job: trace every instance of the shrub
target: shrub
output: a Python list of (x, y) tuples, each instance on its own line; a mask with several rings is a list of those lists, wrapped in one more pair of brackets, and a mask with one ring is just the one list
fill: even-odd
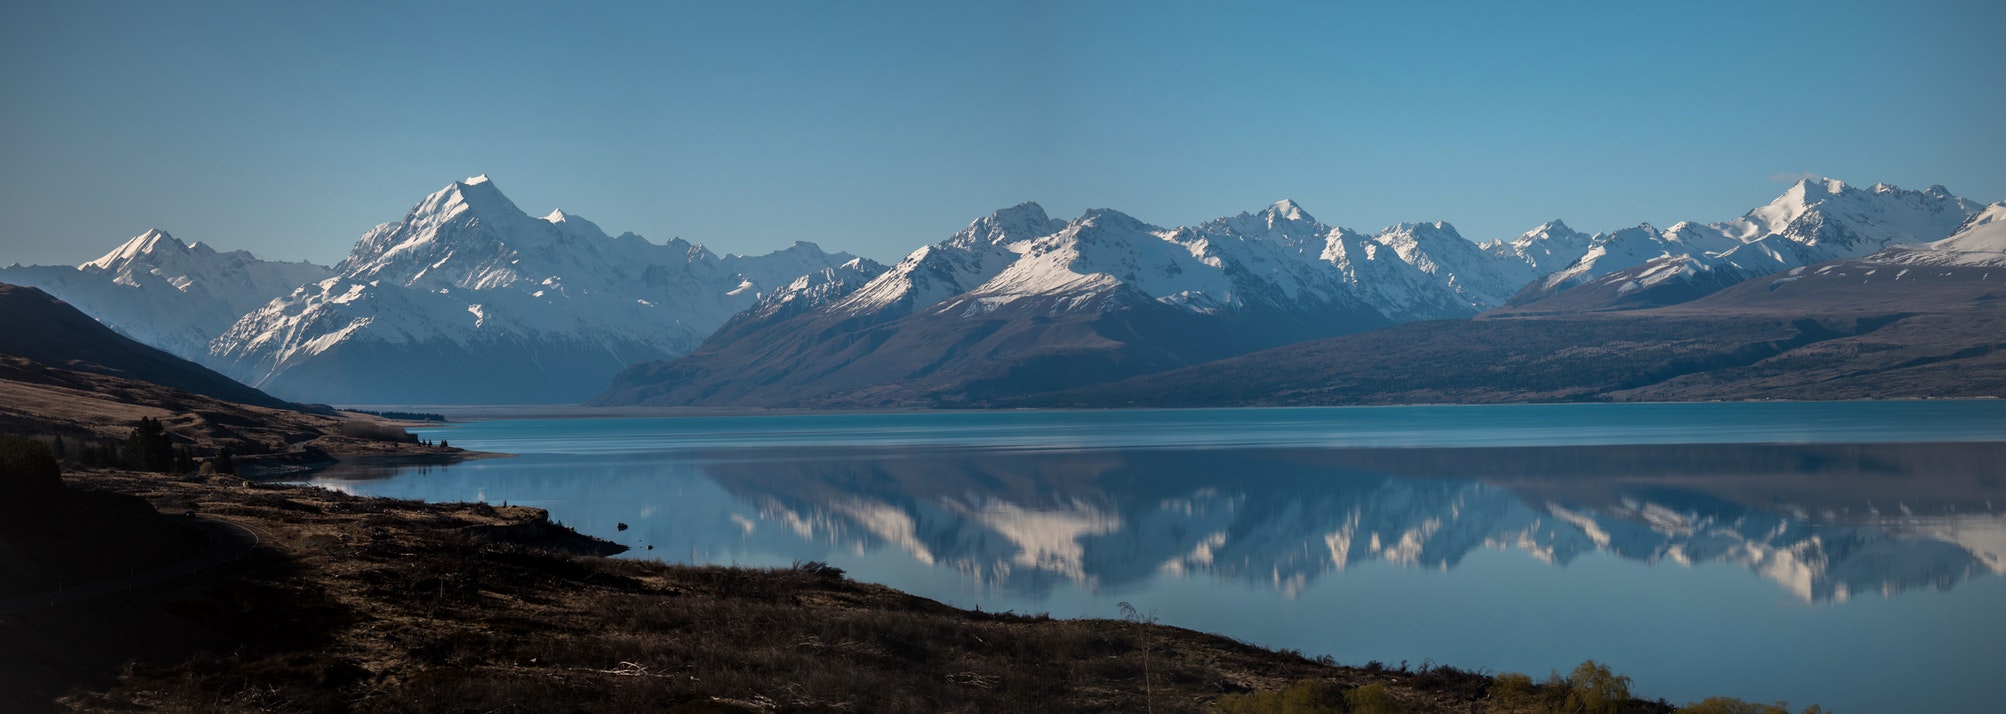
[(46, 445), (31, 439), (10, 435), (0, 435), (0, 505), (15, 506), (46, 499), (61, 491), (61, 469), (53, 454)]
[[(1682, 714), (1791, 714), (1787, 703), (1781, 702), (1773, 704), (1757, 704), (1734, 698), (1716, 696), (1681, 707), (1676, 711)], [(1811, 705), (1804, 710), (1802, 714), (1824, 714), (1824, 710), (1819, 705)]]
[[(1214, 704), (1216, 710), (1229, 714), (1335, 714), (1347, 711), (1346, 705), (1352, 692), (1343, 692), (1335, 685), (1324, 681), (1306, 680), (1277, 691), (1258, 692), (1221, 696)], [(1369, 685), (1380, 688), (1380, 695), (1384, 693), (1381, 685)]]
[[(795, 561), (791, 569), (797, 572), (802, 572), (820, 578), (841, 580), (847, 571), (820, 561)], [(620, 530), (626, 530), (626, 524), (620, 523)]]
[(160, 421), (155, 419), (143, 417), (130, 433), (123, 451), (123, 460), (127, 468), (138, 471), (167, 472), (173, 467), (175, 454), (173, 445)]
[(1403, 710), (1396, 700), (1392, 698), (1384, 684), (1374, 683), (1343, 692), (1343, 697), (1350, 711), (1356, 714), (1397, 714)]
[(1494, 714), (1537, 714), (1545, 709), (1530, 676), (1518, 673), (1502, 673), (1495, 678), (1489, 689), (1490, 711)]
[(238, 472), (234, 462), (233, 450), (226, 445), (221, 447), (216, 455), (210, 462), (213, 471), (219, 474), (234, 475)]
[(1568, 692), (1564, 706), (1565, 711), (1586, 714), (1619, 714), (1622, 708), (1631, 698), (1629, 688), (1631, 680), (1628, 676), (1616, 675), (1611, 669), (1592, 660), (1587, 660), (1575, 668), (1566, 681)]

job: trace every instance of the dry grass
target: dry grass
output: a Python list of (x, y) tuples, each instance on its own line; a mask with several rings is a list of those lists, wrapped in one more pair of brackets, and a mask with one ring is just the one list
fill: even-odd
[(64, 662), (37, 681), (64, 683), (53, 702), (61, 709), (196, 711), (1020, 711), (1207, 711), (1221, 695), (1279, 689), (1312, 680), (1346, 692), (1369, 686), (1377, 706), (1406, 711), (1484, 712), (1489, 677), (1448, 669), (1413, 672), (1349, 668), (1178, 628), (1125, 620), (1076, 620), (965, 611), (875, 585), (854, 582), (819, 564), (771, 570), (668, 565), (577, 554), (586, 542), (533, 509), (369, 499), (314, 489), (99, 472), (78, 479), (91, 487), (133, 493), (163, 505), (222, 515), (266, 534), (269, 546), (240, 567), (164, 593), (33, 620), (0, 620), (0, 636), (92, 642), (87, 654), (29, 653), (41, 662)]

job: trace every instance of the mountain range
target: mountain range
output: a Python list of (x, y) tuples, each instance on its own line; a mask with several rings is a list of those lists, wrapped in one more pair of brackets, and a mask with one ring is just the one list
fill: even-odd
[(1067, 391), (1001, 400), (1002, 405), (1024, 407), (1134, 407), (1608, 401), (1996, 397), (2006, 392), (2006, 252), (2006, 201), (1969, 217), (1950, 238), (1924, 245), (1897, 245), (1863, 257), (1804, 265), (1729, 285), (1683, 302), (1634, 310), (1582, 300), (1573, 312), (1524, 311), (1508, 306), (1471, 320), (1413, 323), (1370, 334), (1307, 341), (1212, 363)]
[(209, 341), (229, 328), (245, 314), (300, 286), (333, 276), (332, 269), (304, 262), (279, 262), (262, 260), (245, 251), (220, 252), (203, 243), (185, 243), (163, 231), (150, 229), (96, 259), (77, 266), (12, 266), (0, 268), (0, 282), (38, 288), (58, 297), (120, 333), (183, 358), (218, 367), (209, 357)]
[(346, 259), (334, 267), (260, 261), (244, 252), (221, 253), (150, 231), (95, 261), (73, 269), (57, 265), (0, 268), (0, 281), (42, 287), (124, 332), (286, 399), (337, 403), (574, 403), (604, 388), (611, 375), (633, 363), (681, 355), (761, 295), (804, 274), (854, 260), (804, 242), (764, 256), (717, 255), (680, 239), (657, 245), (629, 232), (613, 238), (584, 218), (557, 210), (539, 219), (522, 212), (484, 176), (456, 182), (422, 200), (400, 221), (380, 225), (361, 236)]
[[(1473, 243), (1446, 222), (1402, 223), (1369, 233), (1320, 222), (1294, 201), (1174, 229), (1101, 208), (1061, 221), (1033, 202), (999, 210), (889, 266), (804, 243), (763, 256), (718, 255), (677, 238), (661, 245), (629, 232), (612, 237), (584, 218), (558, 210), (538, 219), (520, 210), (485, 177), (473, 177), (424, 197), (401, 219), (367, 231), (335, 267), (265, 261), (150, 231), (85, 265), (0, 267), (0, 281), (39, 286), (119, 331), (286, 399), (349, 404), (572, 403), (607, 405), (820, 407), (1293, 403), (1683, 397), (1682, 375), (1759, 365), (1899, 356), (1915, 380), (1897, 394), (1939, 395), (1934, 353), (1883, 349), (1868, 333), (1985, 357), (1993, 315), (1987, 267), (2000, 256), (2002, 205), (1986, 207), (1934, 186), (1920, 191), (1805, 179), (1771, 202), (1732, 220), (1582, 233), (1555, 219), (1512, 239)], [(1626, 373), (1617, 381), (1496, 386), (1546, 368), (1572, 379)], [(1713, 379), (1709, 398), (1734, 394), (1747, 380)], [(1564, 358), (1526, 371), (1512, 365), (1545, 355)], [(1815, 397), (1825, 392), (1783, 389), (1764, 394)], [(1491, 380), (1489, 391), (1456, 386)]]
[[(1806, 180), (1740, 218), (1711, 224), (1684, 222), (1663, 230), (1647, 225), (1589, 235), (1554, 220), (1509, 241), (1471, 243), (1444, 222), (1399, 224), (1370, 235), (1318, 222), (1292, 201), (1187, 228), (1162, 229), (1113, 211), (1093, 210), (1071, 221), (1053, 221), (1035, 204), (1022, 204), (979, 220), (946, 241), (922, 248), (877, 276), (829, 276), (807, 296), (776, 295), (789, 309), (765, 308), (743, 315), (684, 358), (628, 368), (593, 404), (807, 406), (811, 407), (1179, 404), (1196, 406), (1267, 402), (1267, 394), (1246, 388), (1257, 381), (1282, 389), (1317, 387), (1331, 364), (1390, 365), (1407, 398), (1435, 400), (1430, 372), (1443, 364), (1494, 368), (1492, 356), (1452, 354), (1485, 347), (1496, 322), (1468, 323), (1470, 317), (1601, 314), (1675, 305), (1778, 271), (1866, 256), (1898, 246), (1912, 255), (1942, 255), (1955, 234), (1981, 218), (1981, 206), (1938, 187), (1912, 192), (1883, 184), (1862, 190), (1833, 180)], [(1279, 358), (1254, 362), (1245, 379), (1219, 377), (1218, 361), (1271, 349)], [(1596, 391), (1546, 393), (1502, 388), (1485, 400), (1595, 398)], [(1627, 341), (1659, 344), (1649, 323), (1610, 318)], [(1359, 400), (1341, 387), (1282, 403), (1345, 403)], [(1747, 336), (1758, 343), (1794, 339), (1790, 319)], [(1898, 288), (1914, 292), (1955, 277), (1918, 273)], [(1543, 342), (1514, 345), (1543, 350), (1578, 345), (1564, 331)], [(1594, 374), (1627, 369), (1626, 355), (1594, 363)], [(1967, 347), (1975, 332), (1937, 343)], [(1983, 239), (1956, 238), (1987, 256)], [(1702, 314), (1681, 329), (1705, 333)], [(1844, 302), (1858, 291), (1837, 290), (1826, 297)], [(1298, 345), (1330, 345), (1312, 355)], [(1131, 378), (1134, 386), (1098, 389)], [(1428, 343), (1415, 352), (1412, 335)]]

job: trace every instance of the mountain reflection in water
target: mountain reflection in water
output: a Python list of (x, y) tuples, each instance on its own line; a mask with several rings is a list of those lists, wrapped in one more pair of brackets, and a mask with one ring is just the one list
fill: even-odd
[(702, 451), (694, 454), (702, 472), (758, 512), (743, 528), (777, 527), (852, 551), (894, 547), (922, 563), (953, 568), (975, 581), (1035, 595), (1065, 581), (1093, 589), (1121, 589), (1157, 575), (1201, 574), (1298, 591), (1324, 574), (1374, 560), (1449, 570), (1478, 548), (1518, 549), (1558, 566), (1596, 550), (1646, 562), (1723, 562), (1743, 566), (1808, 601), (1841, 601), (1856, 594), (1950, 587), (1979, 573), (2006, 574), (2006, 517), (1994, 508), (2006, 444), (1886, 444), (1842, 445), (1585, 446), (1458, 449), (1029, 451), (903, 450)]
[[(422, 433), (463, 447), (523, 454), (443, 466), (339, 467), (311, 482), (363, 494), (441, 501), (482, 500), (538, 506), (580, 531), (632, 546), (626, 557), (764, 567), (821, 559), (859, 578), (963, 607), (1108, 618), (1130, 601), (1172, 624), (1352, 662), (1422, 660), (1538, 675), (1594, 658), (1636, 678), (1638, 693), (1685, 702), (1720, 693), (1756, 701), (1816, 702), (1843, 711), (1993, 711), (1988, 666), (2006, 656), (2006, 563), (2005, 443), (1989, 441), (2006, 420), (2006, 404), (1929, 402), (1807, 404), (1595, 405), (1074, 413), (783, 414), (729, 418), (480, 420)], [(1681, 438), (1708, 444), (1609, 446)], [(1924, 438), (1963, 443), (1853, 443)], [(1828, 444), (1770, 445), (1725, 443), (1822, 441)]]

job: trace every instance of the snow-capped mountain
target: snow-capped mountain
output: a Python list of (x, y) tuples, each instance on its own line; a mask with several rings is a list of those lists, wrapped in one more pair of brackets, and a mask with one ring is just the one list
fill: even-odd
[(1539, 226), (1510, 241), (1492, 241), (1479, 245), (1483, 250), (1501, 259), (1522, 262), (1537, 274), (1542, 275), (1562, 268), (1585, 256), (1597, 236), (1573, 230), (1558, 218)]
[(1982, 211), (1970, 217), (1951, 237), (1922, 246), (1895, 246), (1867, 258), (1867, 262), (1890, 264), (1973, 267), (2006, 267), (2006, 200), (1988, 206)]
[(201, 242), (187, 244), (156, 228), (136, 236), (99, 258), (77, 266), (12, 266), (0, 269), (0, 282), (38, 287), (131, 338), (189, 360), (210, 364), (208, 342), (250, 311), (295, 288), (333, 275), (333, 269), (304, 262), (262, 261), (244, 250), (220, 252)]
[(712, 338), (736, 332), (741, 326), (754, 330), (758, 325), (806, 313), (852, 294), (888, 270), (886, 266), (865, 258), (855, 258), (839, 266), (823, 268), (803, 274), (782, 288), (769, 292), (750, 308), (733, 316)]
[(803, 243), (765, 256), (718, 255), (679, 239), (658, 245), (629, 232), (612, 237), (588, 220), (559, 210), (539, 218), (521, 211), (482, 176), (428, 195), (403, 218), (368, 231), (336, 268), (262, 261), (242, 252), (221, 253), (153, 230), (78, 268), (38, 266), (0, 269), (0, 280), (43, 287), (121, 331), (291, 399), (343, 402), (572, 401), (600, 390), (620, 368), (637, 365), (599, 398), (604, 403), (872, 404), (971, 403), (1038, 390), (1064, 389), (1180, 367), (1292, 342), (1415, 321), (1465, 318), (1507, 305), (1495, 314), (1603, 311), (1687, 302), (1754, 277), (1837, 259), (1976, 265), (1994, 260), (2006, 209), (1982, 207), (1936, 186), (1917, 192), (1880, 184), (1862, 190), (1834, 180), (1801, 181), (1768, 204), (1730, 221), (1634, 227), (1590, 235), (1553, 220), (1510, 240), (1473, 244), (1446, 222), (1401, 223), (1370, 234), (1320, 222), (1292, 200), (1183, 228), (1162, 228), (1107, 208), (1059, 221), (1031, 202), (996, 212), (888, 267)]
[(213, 358), (231, 375), (273, 393), (302, 400), (348, 403), (572, 403), (602, 388), (612, 374), (632, 363), (679, 356), (766, 292), (787, 286), (802, 274), (844, 264), (853, 258), (803, 243), (763, 256), (719, 256), (680, 239), (658, 245), (630, 232), (610, 237), (589, 221), (559, 210), (539, 219), (522, 212), (484, 176), (454, 183), (420, 201), (401, 221), (379, 225), (362, 236), (335, 276), (301, 287), (246, 315), (210, 343)]
[(1065, 388), (1208, 360), (1291, 342), (1415, 320), (1465, 318), (1500, 303), (1534, 274), (1536, 262), (1569, 250), (1570, 231), (1535, 232), (1506, 247), (1478, 247), (1445, 223), (1395, 225), (1372, 236), (1318, 222), (1292, 200), (1261, 210), (1170, 230), (1115, 211), (1096, 208), (1069, 222), (1052, 219), (1035, 203), (1018, 204), (977, 220), (945, 241), (924, 247), (851, 290), (847, 281), (825, 281), (813, 309), (766, 310), (741, 318), (678, 363), (640, 366), (624, 374), (598, 403), (877, 404), (968, 400), (1029, 390)]
[(1801, 180), (1770, 203), (1733, 220), (1710, 224), (1682, 222), (1662, 231), (1647, 224), (1591, 237), (1587, 250), (1575, 261), (1528, 284), (1508, 304), (1528, 312), (1556, 312), (1643, 307), (1683, 302), (1748, 279), (1814, 263), (1862, 257), (1896, 245), (1929, 243), (1949, 237), (1982, 207), (1937, 185), (1918, 192), (1882, 183), (1863, 189), (1833, 179)]
[[(1126, 289), (1163, 304), (1198, 313), (1230, 312), (1255, 302), (1290, 311), (1321, 303), (1376, 311), (1394, 322), (1467, 316), (1496, 305), (1533, 276), (1531, 264), (1508, 250), (1501, 259), (1464, 239), (1447, 223), (1393, 225), (1372, 236), (1318, 222), (1294, 201), (1283, 200), (1258, 213), (1243, 213), (1193, 226), (1165, 230), (1113, 210), (1095, 209), (1070, 222), (1053, 220), (1035, 203), (1020, 204), (980, 219), (945, 242), (921, 248), (832, 309), (845, 314), (896, 317), (964, 295), (981, 306), (994, 306), (1025, 298), (1067, 296), (1079, 299)], [(1551, 253), (1549, 237), (1527, 234), (1524, 249)]]

